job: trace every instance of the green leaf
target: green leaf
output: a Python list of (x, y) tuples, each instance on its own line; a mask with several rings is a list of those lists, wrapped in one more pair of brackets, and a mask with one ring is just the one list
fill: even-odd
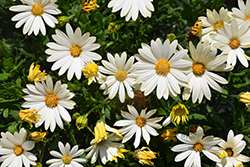
[(192, 113), (194, 114), (191, 114), (195, 119), (200, 120), (204, 120), (202, 119), (207, 120), (207, 118), (203, 115), (196, 113)]
[(105, 108), (105, 112), (104, 112), (106, 119), (107, 117), (110, 121), (111, 120), (110, 115), (110, 110), (107, 108)]
[(8, 118), (9, 113), (9, 109), (7, 107), (3, 112), (3, 116), (4, 118)]
[(11, 75), (11, 73), (1, 73), (0, 76), (0, 81), (6, 81)]
[(14, 119), (18, 120), (18, 118), (19, 110), (10, 110), (9, 115), (11, 115)]

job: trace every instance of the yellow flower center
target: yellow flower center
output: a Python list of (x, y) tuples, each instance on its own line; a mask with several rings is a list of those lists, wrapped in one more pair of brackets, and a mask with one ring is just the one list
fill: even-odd
[(249, 18), (250, 20), (250, 15), (246, 17), (244, 21), (248, 20)]
[(230, 40), (229, 45), (231, 48), (232, 49), (237, 49), (240, 45), (240, 41), (238, 39), (234, 38)]
[(81, 48), (79, 46), (75, 45), (73, 45), (70, 50), (72, 56), (74, 57), (78, 57), (81, 53)]
[(120, 70), (116, 72), (115, 77), (118, 81), (123, 82), (127, 77), (127, 73), (125, 71), (121, 70)]
[(203, 148), (203, 145), (200, 143), (198, 142), (194, 144), (193, 148), (196, 152), (197, 151), (201, 152)]
[(234, 155), (232, 148), (226, 148), (225, 150), (227, 153), (228, 157), (230, 157)]
[(62, 159), (65, 165), (66, 164), (70, 164), (70, 163), (72, 159), (69, 155), (65, 155)]
[(140, 126), (138, 127), (142, 127), (146, 124), (146, 120), (144, 118), (140, 117), (136, 118), (136, 125)]
[(58, 101), (59, 100), (57, 96), (53, 94), (50, 94), (46, 96), (44, 102), (45, 100), (46, 105), (51, 108), (55, 107), (56, 105), (57, 107)]
[(17, 145), (14, 149), (14, 153), (18, 156), (22, 154), (24, 150), (23, 149), (22, 147), (18, 145), (18, 147)]
[(202, 75), (205, 71), (205, 66), (201, 63), (195, 63), (194, 65), (193, 63), (192, 70), (193, 68), (193, 73), (196, 75)]
[(223, 28), (224, 30), (224, 24), (221, 20), (221, 22), (218, 22), (213, 25), (213, 30), (217, 32), (218, 33), (217, 27), (218, 28)]
[(170, 70), (171, 65), (170, 64), (167, 60), (162, 60), (158, 61), (155, 67), (156, 72), (159, 74), (164, 76), (167, 75), (167, 74)]
[(41, 4), (37, 3), (37, 4), (32, 5), (32, 7), (31, 11), (34, 16), (40, 16), (44, 13), (43, 6)]
[(185, 114), (186, 112), (187, 111), (183, 108), (180, 107), (175, 110), (175, 114), (181, 116)]

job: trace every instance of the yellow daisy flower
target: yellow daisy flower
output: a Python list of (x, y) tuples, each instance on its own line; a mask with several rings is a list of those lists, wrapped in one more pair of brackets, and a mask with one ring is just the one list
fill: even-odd
[(178, 103), (180, 104), (175, 105), (172, 109), (171, 113), (170, 114), (171, 119), (178, 124), (179, 124), (181, 119), (182, 122), (183, 123), (189, 120), (187, 116), (189, 113), (186, 107), (185, 106), (185, 105)]
[(40, 65), (37, 64), (34, 69), (34, 62), (33, 62), (30, 67), (29, 70), (28, 80), (32, 82), (35, 81), (41, 81), (41, 76), (45, 81), (46, 79), (46, 77), (45, 74), (46, 76), (45, 69), (42, 73), (40, 70)]

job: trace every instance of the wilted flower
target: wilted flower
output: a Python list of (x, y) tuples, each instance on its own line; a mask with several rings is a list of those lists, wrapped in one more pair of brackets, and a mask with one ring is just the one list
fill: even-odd
[(46, 76), (44, 75), (46, 75), (45, 70), (42, 72), (38, 69), (40, 69), (40, 65), (37, 64), (34, 69), (34, 62), (33, 62), (30, 67), (29, 70), (28, 80), (32, 82), (35, 81), (41, 81), (41, 77), (45, 80), (46, 80)]
[(41, 132), (36, 131), (32, 133), (31, 133), (28, 138), (28, 139), (37, 142), (35, 143), (42, 141), (42, 142), (46, 142), (45, 139), (47, 138), (45, 137), (47, 134), (47, 132), (43, 132), (39, 131)]
[(145, 95), (144, 97), (144, 92), (140, 91), (135, 91), (134, 94), (134, 100), (140, 104), (144, 107), (145, 107), (148, 100), (147, 100)]
[(187, 116), (189, 113), (187, 109), (184, 104), (178, 103), (180, 104), (175, 105), (172, 109), (171, 113), (170, 114), (171, 119), (172, 117), (172, 121), (177, 122), (175, 123), (179, 124), (181, 119), (182, 123), (183, 123), (189, 120)]
[(82, 71), (83, 71), (85, 77), (88, 78), (88, 84), (89, 86), (92, 82), (92, 81), (96, 82), (96, 78), (97, 78), (99, 74), (98, 73), (98, 68), (97, 64), (96, 64), (92, 62), (88, 62), (84, 67)]
[(168, 129), (164, 130), (161, 134), (161, 137), (165, 139), (163, 140), (172, 140), (176, 142), (177, 140), (175, 136), (176, 136), (176, 133), (175, 132), (179, 129), (176, 127), (173, 129)]
[(188, 117), (187, 116), (189, 113), (187, 109), (183, 104), (180, 103), (178, 104), (173, 107), (169, 117), (163, 122), (163, 126), (164, 126), (168, 125), (171, 121), (171, 120), (177, 123), (178, 124), (179, 124), (181, 120), (183, 124), (184, 123), (187, 121), (188, 121)]
[[(199, 124), (197, 125), (190, 125), (189, 128), (189, 132), (196, 134), (196, 131), (198, 127), (201, 127), (204, 131), (205, 127), (206, 126), (202, 126)], [(203, 136), (205, 136), (205, 133), (203, 133)]]
[(141, 149), (135, 152), (135, 156), (138, 160), (139, 158), (139, 163), (143, 164), (144, 165), (146, 164), (150, 166), (155, 166), (153, 162), (150, 160), (155, 159), (156, 159), (156, 152), (151, 151), (148, 147), (142, 147)]
[(239, 96), (239, 101), (245, 103), (245, 104), (249, 111), (250, 111), (250, 104), (249, 106), (250, 102), (250, 92), (243, 92), (245, 93), (241, 93)]
[(28, 122), (32, 129), (33, 126), (32, 123), (36, 124), (38, 120), (42, 119), (40, 117), (41, 115), (36, 112), (38, 111), (34, 109), (32, 110), (24, 109), (26, 110), (20, 110), (19, 114), (18, 115), (19, 118), (23, 121), (24, 121)]
[(96, 3), (96, 0), (91, 0), (89, 3), (89, 0), (87, 0), (85, 3), (85, 0), (84, 0), (82, 6), (82, 10), (89, 14), (89, 13), (91, 10), (95, 10), (96, 6), (97, 8), (101, 7)]
[(130, 152), (130, 150), (127, 150), (122, 148), (118, 148), (117, 156), (118, 157), (112, 155), (113, 157), (113, 159), (117, 164), (118, 160), (117, 162), (117, 157), (122, 158), (123, 159), (126, 157), (122, 154), (125, 153)]
[(86, 116), (87, 115), (83, 115), (79, 116), (76, 120), (76, 126), (78, 130), (84, 129), (87, 125), (88, 124), (88, 120)]
[(108, 31), (109, 31), (113, 33), (116, 33), (119, 29), (119, 25), (118, 25), (114, 22), (110, 23), (109, 22)]
[[(124, 148), (124, 145), (120, 143), (114, 142), (122, 139), (120, 132), (120, 131), (110, 127), (102, 121), (100, 119), (96, 124), (94, 131), (95, 138), (90, 142), (91, 146), (86, 149), (85, 148), (85, 152), (89, 152), (85, 158), (88, 159), (91, 157), (91, 164), (95, 163), (98, 157), (98, 155), (100, 155), (101, 161), (104, 165), (105, 164), (109, 161), (117, 161), (118, 151), (120, 149)], [(110, 134), (106, 131), (115, 132), (111, 134)]]
[(198, 19), (194, 25), (190, 30), (191, 33), (196, 36), (201, 33), (203, 29), (202, 28), (202, 23), (203, 22), (199, 23), (201, 19)]

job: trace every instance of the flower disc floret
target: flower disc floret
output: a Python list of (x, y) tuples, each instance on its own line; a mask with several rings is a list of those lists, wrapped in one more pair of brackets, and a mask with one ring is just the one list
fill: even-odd
[(68, 155), (64, 155), (62, 158), (62, 160), (64, 163), (65, 164), (70, 164), (71, 160), (72, 162), (72, 157)]
[(78, 57), (81, 53), (81, 48), (79, 46), (75, 45), (73, 45), (70, 50), (71, 55), (74, 57)]
[(136, 125), (140, 126), (138, 127), (142, 127), (146, 124), (146, 120), (144, 118), (140, 117), (136, 118)]
[(225, 150), (228, 156), (228, 157), (232, 157), (234, 154), (233, 150), (231, 149), (233, 148), (226, 148)]
[(31, 11), (34, 16), (40, 16), (44, 13), (43, 6), (41, 4), (37, 3), (37, 4), (32, 5), (32, 7)]
[(205, 66), (201, 63), (194, 63), (192, 67), (194, 75), (195, 74), (196, 75), (200, 75), (204, 74), (205, 70)]
[(163, 76), (167, 75), (170, 70), (171, 67), (169, 62), (166, 60), (160, 60), (160, 62), (159, 60), (155, 66), (155, 68), (156, 72), (160, 75), (164, 75)]
[(232, 49), (237, 49), (240, 45), (240, 41), (236, 38), (234, 38), (230, 40), (229, 45), (231, 48)]
[(20, 145), (19, 145), (15, 147), (14, 150), (15, 155), (19, 156), (20, 155), (22, 154), (24, 150), (23, 149)]
[(47, 106), (51, 108), (56, 107), (58, 103), (58, 99), (59, 100), (57, 96), (54, 94), (48, 94), (45, 98), (44, 100)]
[(120, 70), (116, 72), (114, 76), (115, 76), (115, 77), (118, 81), (123, 82), (127, 77), (127, 73), (125, 71), (121, 70)]
[(198, 142), (194, 144), (193, 148), (196, 152), (197, 151), (201, 152), (203, 148), (203, 145), (200, 143)]

